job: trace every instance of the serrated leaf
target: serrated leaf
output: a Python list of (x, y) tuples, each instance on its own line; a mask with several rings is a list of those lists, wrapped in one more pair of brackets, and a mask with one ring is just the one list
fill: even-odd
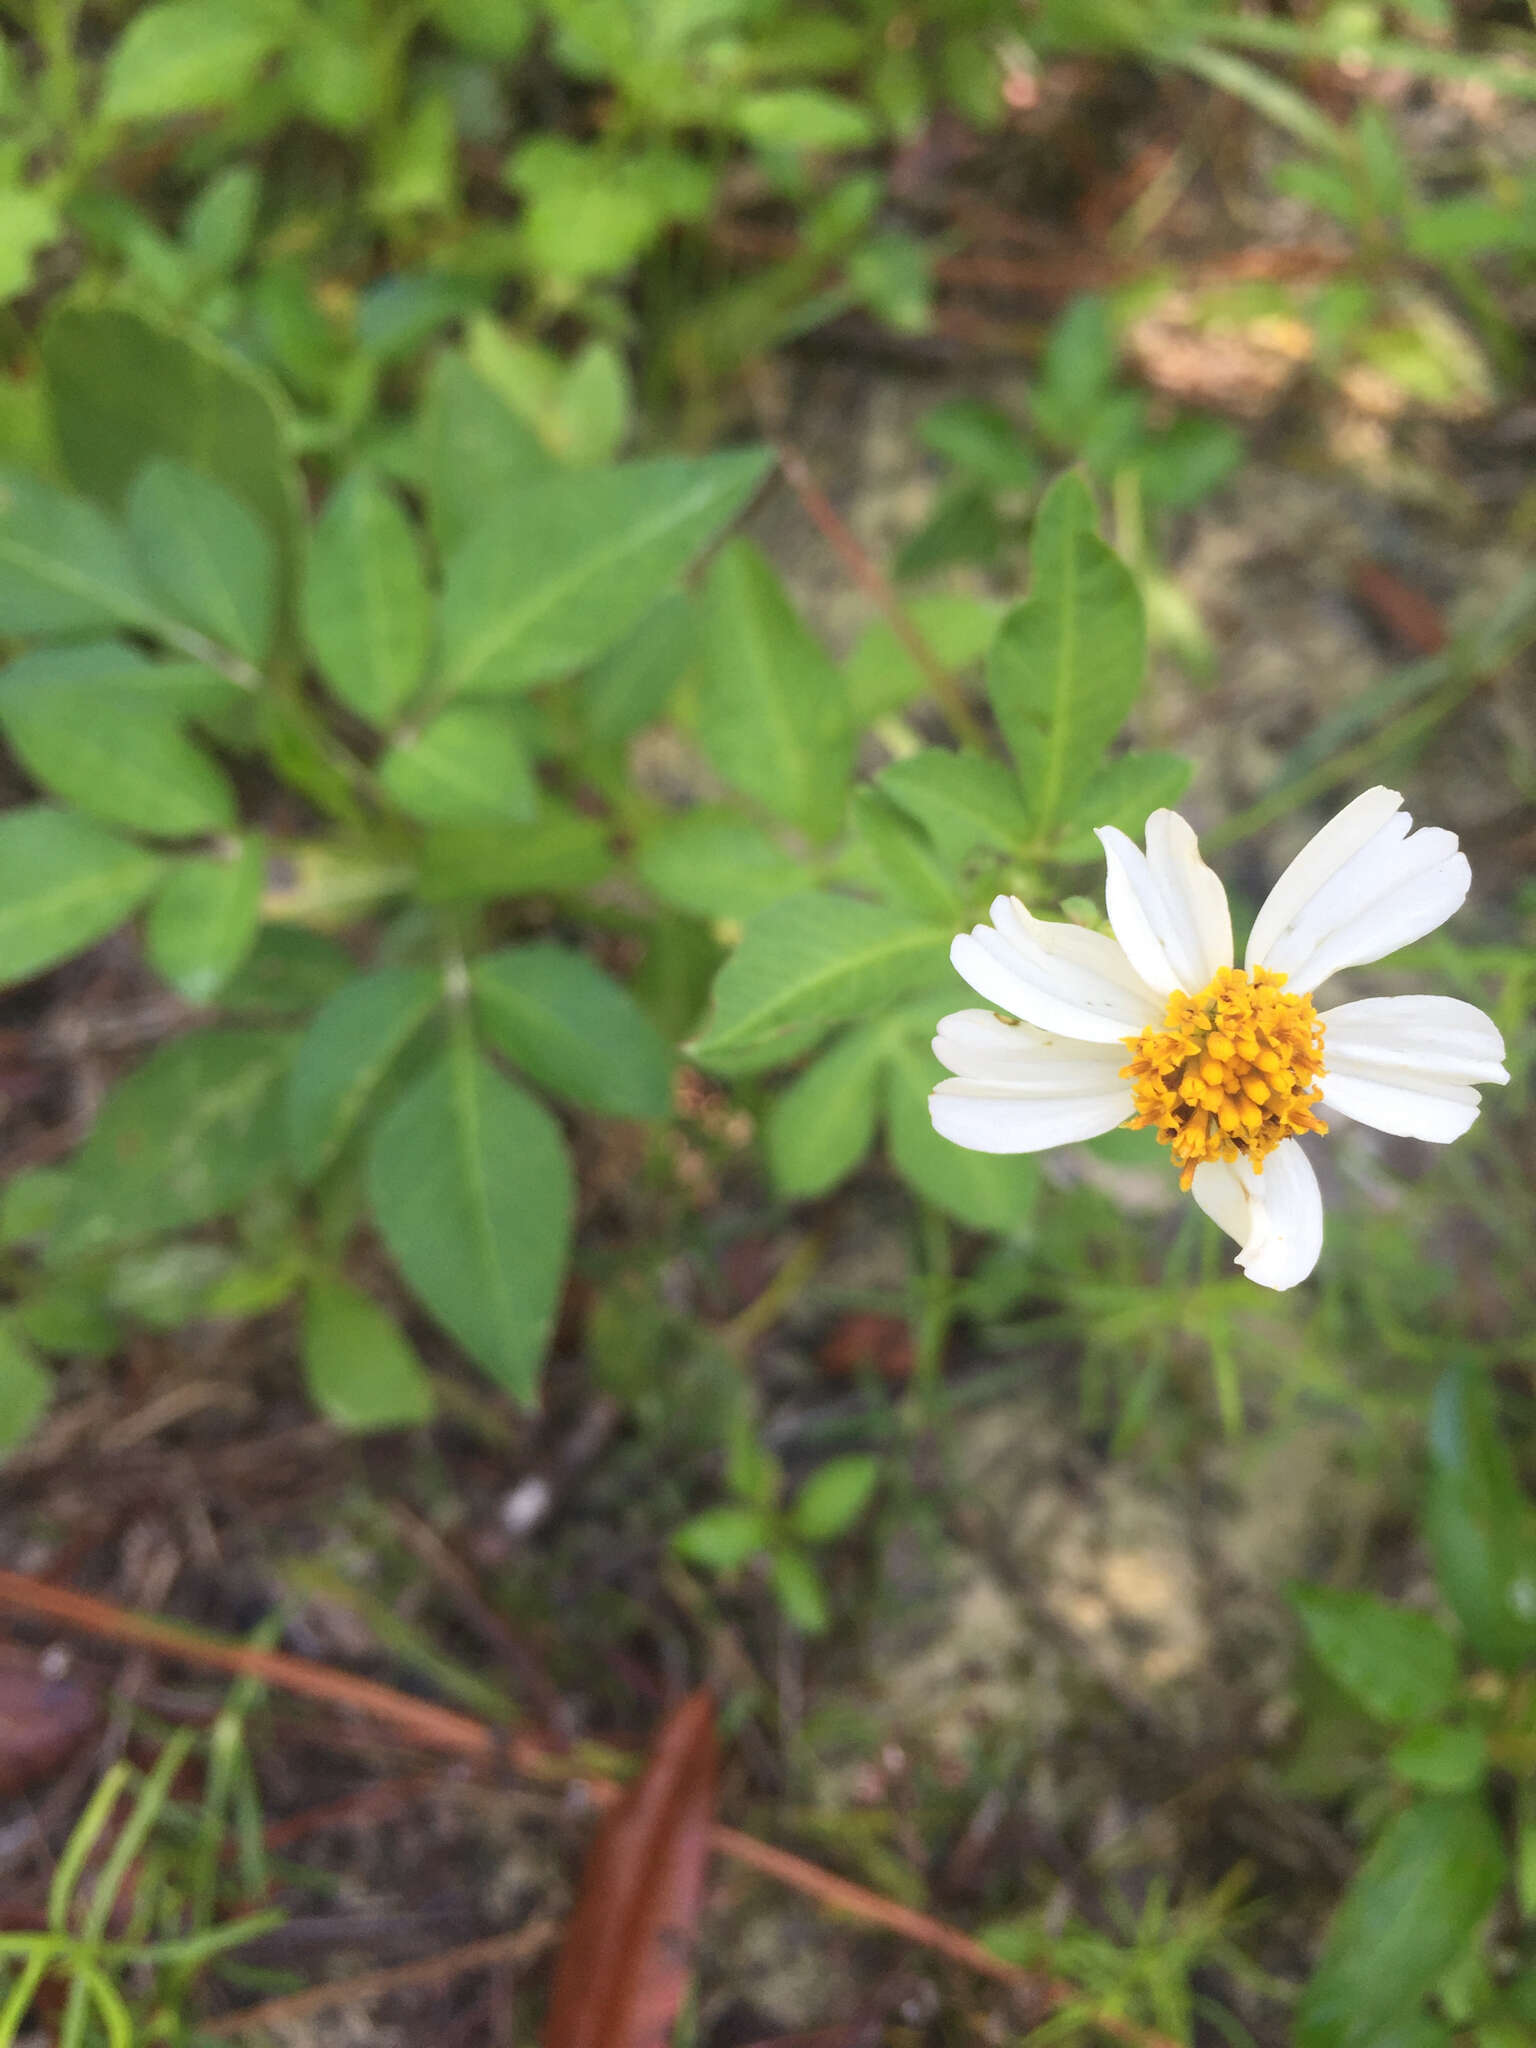
[(789, 1197), (810, 1198), (822, 1195), (853, 1171), (864, 1159), (873, 1140), (879, 1104), (879, 1085), (886, 1046), (879, 1030), (855, 1029), (809, 1066), (777, 1097), (768, 1115), (765, 1136), (771, 1172), (780, 1191)]
[(488, 1040), (542, 1086), (578, 1105), (616, 1115), (651, 1117), (665, 1115), (670, 1105), (670, 1051), (629, 992), (581, 954), (550, 942), (537, 942), (486, 955), (474, 963), (471, 974), (479, 1018)]
[(864, 1512), (880, 1478), (880, 1460), (869, 1455), (852, 1455), (831, 1460), (811, 1475), (801, 1487), (788, 1517), (796, 1534), (807, 1543), (825, 1543), (848, 1531)]
[(431, 647), (432, 607), (416, 535), (395, 497), (377, 476), (356, 469), (330, 497), (311, 537), (302, 594), (305, 633), (330, 690), (344, 704), (375, 726), (386, 726), (420, 686)]
[(149, 463), (134, 481), (126, 501), (126, 524), (140, 567), (167, 611), (253, 663), (259, 663), (267, 651), (274, 625), (276, 558), (272, 539), (242, 503), (213, 480), (181, 463), (161, 458)]
[(891, 1159), (900, 1175), (922, 1197), (968, 1228), (1018, 1236), (1029, 1227), (1040, 1190), (1039, 1161), (1032, 1155), (991, 1155), (971, 1151), (942, 1138), (933, 1128), (928, 1106), (928, 1094), (941, 1075), (926, 1045), (900, 1039), (889, 1051), (887, 1117)]
[(308, 1392), (323, 1415), (341, 1428), (355, 1432), (406, 1427), (429, 1421), (436, 1410), (432, 1384), (404, 1333), (371, 1297), (339, 1280), (321, 1275), (312, 1281), (306, 1299), (302, 1330), (302, 1356)]
[(755, 449), (696, 459), (664, 458), (592, 472), (560, 474), (499, 498), (448, 559), (442, 607), (442, 683), (450, 691), (520, 690), (578, 668), (607, 650), (631, 630), (703, 547), (741, 510), (765, 474), (766, 457)]
[(538, 787), (517, 725), (508, 706), (482, 702), (467, 702), (446, 706), (415, 735), (400, 738), (380, 762), (377, 773), (383, 790), (411, 817), (428, 825), (470, 825), (531, 822), (538, 810)]
[(1056, 482), (1041, 503), (1034, 527), (1030, 595), (1004, 622), (992, 651), (987, 682), (993, 708), (1015, 763), (1027, 807), (1038, 832), (1051, 830), (1096, 768), (1100, 755), (1124, 722), (1140, 690), (1145, 658), (1143, 603), (1130, 572), (1096, 534), (1093, 500), (1080, 476), (1071, 471)]
[(413, 1292), (485, 1371), (522, 1403), (532, 1404), (563, 1281), (573, 1214), (572, 1172), (558, 1125), (532, 1098), (503, 1078), (458, 1037), (386, 1115), (373, 1136), (368, 1165), (369, 1200), (383, 1237)]
[(284, 1105), (284, 1122), (289, 1154), (296, 1177), (305, 1183), (315, 1180), (336, 1159), (371, 1100), (442, 995), (439, 978), (424, 968), (384, 968), (350, 980), (324, 1003), (299, 1044), (288, 1079)]
[(1334, 1917), (1320, 1963), (1303, 1993), (1296, 2024), (1297, 2048), (1370, 2048), (1394, 2025), (1411, 2023), (1421, 2000), (1463, 1952), (1497, 1897), (1508, 1874), (1504, 1847), (1484, 1803), (1473, 1795), (1427, 1798), (1394, 1816), (1380, 1836)]
[(783, 898), (750, 921), (738, 947), (716, 978), (712, 1015), (704, 1035), (691, 1050), (706, 1065), (715, 1055), (793, 1043), (792, 1035), (873, 1011), (896, 994), (934, 978), (947, 958), (950, 933), (867, 902), (826, 892)]
[(18, 470), (0, 468), (0, 634), (18, 637), (79, 633), (127, 624), (144, 626), (154, 618), (155, 609), (119, 529), (98, 508)]
[(1031, 840), (1029, 818), (1014, 778), (1002, 762), (975, 754), (955, 754), (940, 748), (930, 748), (889, 765), (876, 777), (877, 788), (926, 827), (937, 845), (953, 861), (962, 861), (979, 847), (990, 847), (1018, 857)]
[(163, 861), (86, 818), (44, 806), (19, 809), (0, 819), (0, 986), (18, 983), (93, 943), (129, 915), (147, 897), (163, 871)]
[(191, 1003), (211, 1003), (249, 954), (258, 933), (265, 860), (263, 842), (253, 835), (225, 854), (195, 857), (176, 864), (157, 893), (146, 921), (146, 950), (152, 966)]
[[(12, 664), (0, 677), (0, 723), (14, 752), (38, 783), (95, 816), (163, 838), (193, 837), (230, 829), (236, 822), (235, 792), (221, 767), (182, 730), (184, 713), (175, 692), (135, 687), (117, 649), (43, 650)], [(145, 662), (137, 672), (152, 678), (158, 670)]]
[(722, 550), (710, 571), (703, 610), (702, 669), (697, 698), (698, 737), (713, 766), (726, 780), (774, 814), (802, 827), (813, 839), (826, 840), (836, 831), (844, 810), (852, 761), (852, 739), (841, 672), (795, 612), (774, 570), (752, 543), (738, 539)]
[(638, 867), (643, 880), (666, 902), (704, 918), (746, 919), (775, 901), (805, 887), (805, 866), (782, 848), (764, 828), (723, 807), (702, 806), (665, 821), (648, 836), (639, 852)]
[(1396, 1726), (1432, 1719), (1448, 1705), (1458, 1686), (1458, 1660), (1452, 1639), (1429, 1616), (1389, 1605), (1367, 1593), (1318, 1587), (1297, 1587), (1291, 1593), (1314, 1653), (1333, 1678), (1373, 1717)]
[(190, 1034), (163, 1045), (111, 1092), (72, 1170), (69, 1194), (49, 1248), (50, 1258), (63, 1262), (226, 1215), (262, 1184), (278, 1178), (284, 1161), (279, 1095), (294, 1043), (290, 1033), (272, 1030), (217, 1029)]

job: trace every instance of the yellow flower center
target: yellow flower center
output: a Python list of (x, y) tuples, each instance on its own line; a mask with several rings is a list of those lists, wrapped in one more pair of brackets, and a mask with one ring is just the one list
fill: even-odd
[(1306, 1132), (1325, 1132), (1327, 1128), (1312, 1112), (1320, 1100), (1324, 1027), (1308, 997), (1284, 992), (1285, 976), (1260, 968), (1250, 974), (1224, 967), (1198, 996), (1175, 990), (1162, 1022), (1124, 1040), (1133, 1057), (1121, 1075), (1132, 1082), (1136, 1114), (1127, 1128), (1154, 1127), (1181, 1167), (1181, 1186), (1187, 1190), (1199, 1163), (1247, 1158), (1260, 1173), (1264, 1158), (1285, 1139)]

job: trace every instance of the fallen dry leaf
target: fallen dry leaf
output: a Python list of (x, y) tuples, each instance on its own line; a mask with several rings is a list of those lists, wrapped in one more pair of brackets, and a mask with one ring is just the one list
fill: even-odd
[(664, 1723), (644, 1774), (606, 1818), (587, 1859), (578, 1900), (566, 1930), (555, 1971), (543, 2048), (666, 2048), (688, 1986), (714, 1812), (717, 1754), (713, 1700), (701, 1689), (684, 1700)]

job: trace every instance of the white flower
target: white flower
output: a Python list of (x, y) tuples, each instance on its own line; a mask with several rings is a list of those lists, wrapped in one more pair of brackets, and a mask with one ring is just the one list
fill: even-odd
[(1258, 1285), (1287, 1290), (1310, 1274), (1322, 1247), (1320, 1190), (1297, 1134), (1327, 1131), (1319, 1107), (1394, 1134), (1443, 1143), (1464, 1134), (1479, 1113), (1476, 1083), (1506, 1082), (1501, 1034), (1482, 1011), (1460, 1000), (1430, 995), (1364, 999), (1317, 1012), (1311, 994), (1340, 969), (1371, 963), (1435, 930), (1464, 902), (1471, 872), (1450, 831), (1412, 828), (1398, 793), (1378, 786), (1357, 798), (1311, 839), (1280, 877), (1255, 920), (1242, 971), (1234, 968), (1231, 920), (1223, 885), (1201, 859), (1195, 834), (1181, 816), (1163, 809), (1148, 818), (1145, 853), (1113, 826), (1098, 831), (1107, 859), (1106, 906), (1114, 936), (1034, 919), (1017, 898), (999, 896), (986, 923), (955, 939), (950, 957), (965, 981), (998, 1010), (964, 1010), (941, 1020), (933, 1050), (952, 1075), (929, 1098), (935, 1129), (961, 1146), (990, 1153), (1030, 1152), (1089, 1139), (1122, 1124), (1156, 1127), (1199, 1206), (1241, 1247), (1236, 1262)]

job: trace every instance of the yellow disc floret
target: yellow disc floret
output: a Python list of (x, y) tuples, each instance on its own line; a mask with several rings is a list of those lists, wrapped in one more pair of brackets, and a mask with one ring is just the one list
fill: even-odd
[(1188, 1189), (1198, 1164), (1246, 1157), (1260, 1173), (1264, 1158), (1286, 1138), (1328, 1128), (1312, 1113), (1322, 1097), (1324, 1027), (1308, 997), (1284, 991), (1285, 975), (1258, 968), (1251, 974), (1224, 967), (1199, 995), (1173, 991), (1162, 1022), (1124, 1040), (1133, 1057), (1121, 1075), (1131, 1081), (1136, 1113), (1128, 1128), (1154, 1127), (1181, 1166), (1181, 1187)]

